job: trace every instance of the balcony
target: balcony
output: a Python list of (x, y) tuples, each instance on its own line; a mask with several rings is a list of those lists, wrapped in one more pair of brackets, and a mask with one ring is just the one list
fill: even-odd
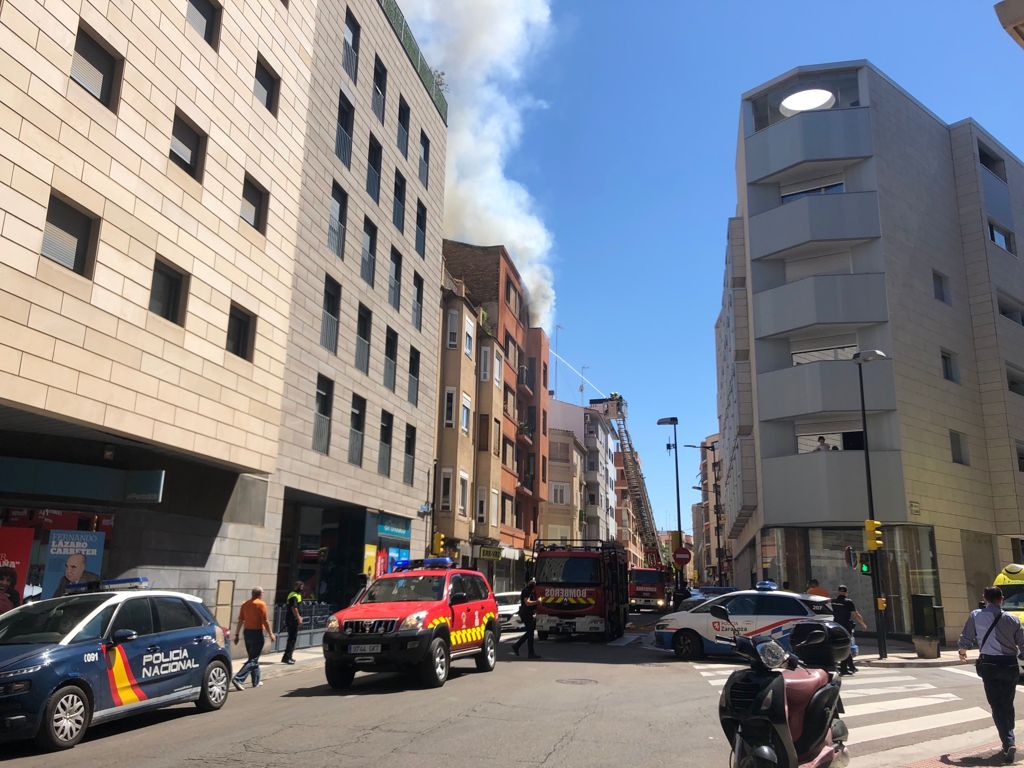
[(407, 389), (407, 398), (410, 403), (415, 406), (418, 406), (419, 381), (418, 377), (410, 374)]
[[(867, 503), (864, 456), (862, 451), (828, 451), (793, 455), (762, 460), (764, 526), (852, 524), (860, 527), (867, 516)], [(870, 456), (874, 500), (877, 518), (890, 522), (907, 522), (907, 507), (904, 496), (901, 457), (899, 451), (871, 451)]]
[(526, 496), (533, 496), (533, 489), (535, 480), (535, 476), (530, 474), (524, 474), (519, 479), (516, 489), (517, 494), (520, 494)]
[(1008, 362), (1019, 368), (1024, 368), (1024, 326), (1005, 316), (999, 315), (996, 325), (999, 344), (1000, 356)]
[(418, 225), (415, 232), (415, 249), (418, 254), (425, 257), (425, 230)]
[(990, 170), (979, 163), (978, 168), (982, 190), (985, 212), (998, 221), (1009, 226), (1014, 220), (1007, 182), (1002, 179)]
[(395, 309), (400, 311), (401, 282), (393, 276), (389, 276), (388, 293), (388, 303)]
[(329, 221), (328, 236), (328, 244), (332, 252), (340, 258), (343, 258), (345, 234), (346, 230), (345, 226), (339, 221), (335, 220)]
[(413, 325), (417, 330), (421, 330), (422, 326), (422, 302), (414, 299), (412, 303), (412, 321)]
[(384, 111), (385, 97), (383, 91), (375, 84), (373, 89), (371, 106), (373, 112), (378, 118), (383, 125), (384, 122)]
[(320, 345), (335, 354), (337, 353), (338, 321), (337, 317), (324, 309), (322, 313), (322, 323), (320, 339)]
[(522, 445), (529, 447), (533, 447), (533, 439), (535, 430), (534, 426), (527, 424), (520, 424), (517, 428), (517, 441)]
[[(759, 375), (757, 389), (759, 418), (764, 421), (822, 414), (859, 414), (860, 403), (857, 362), (840, 360), (808, 363)], [(892, 360), (883, 360), (864, 366), (865, 407), (872, 412), (896, 410), (896, 402)]]
[(814, 276), (783, 285), (754, 295), (754, 325), (756, 338), (780, 336), (795, 338), (813, 335), (826, 325), (828, 334), (838, 334), (851, 332), (861, 327), (888, 321), (885, 275), (881, 273), (864, 273)]
[(356, 341), (355, 360), (355, 366), (364, 373), (368, 374), (370, 345), (369, 339), (357, 335)]
[(361, 276), (371, 287), (374, 285), (375, 275), (375, 254), (364, 248), (362, 252), (361, 263)]
[(429, 171), (428, 161), (425, 158), (421, 156), (419, 163), (418, 174), (420, 180), (425, 187), (428, 187)]
[(584, 482), (588, 484), (601, 482), (601, 475), (598, 469), (588, 469), (584, 473)]
[(331, 421), (330, 417), (319, 413), (314, 413), (313, 435), (312, 446), (313, 450), (326, 455), (329, 453), (330, 433)]
[(396, 381), (396, 371), (397, 365), (395, 359), (387, 357), (385, 357), (384, 364), (384, 373), (383, 382), (385, 387), (391, 391), (395, 391)]
[(397, 145), (404, 158), (408, 156), (408, 145), (409, 137), (408, 128), (400, 122), (397, 128)]
[(747, 138), (745, 144), (746, 173), (748, 182), (774, 183), (785, 184), (808, 178), (819, 178), (837, 173), (873, 154), (870, 115), (868, 108), (858, 108), (806, 111), (774, 124)]
[(367, 172), (366, 191), (375, 203), (379, 203), (380, 183), (380, 169), (368, 164)]
[(405, 205), (403, 200), (396, 196), (393, 201), (393, 224), (399, 232), (404, 232)]
[(357, 78), (358, 60), (358, 52), (346, 39), (343, 44), (343, 58), (342, 62), (344, 71), (349, 75), (351, 79), (355, 82)]
[(801, 198), (749, 218), (749, 247), (751, 259), (770, 258), (786, 259), (812, 256), (835, 251), (837, 247), (849, 247), (880, 237), (880, 223), (876, 192), (871, 191), (816, 195)]
[(403, 481), (405, 484), (410, 486), (414, 485), (414, 473), (415, 459), (413, 454), (404, 454)]
[(531, 371), (521, 370), (517, 378), (518, 388), (520, 392), (532, 398), (534, 394), (535, 377)]
[(349, 440), (348, 462), (361, 467), (363, 453), (363, 447), (364, 437), (363, 432), (354, 429), (350, 429)]
[(335, 151), (337, 156), (346, 167), (351, 167), (352, 144), (352, 138), (349, 132), (339, 123), (337, 127), (336, 136), (336, 144)]
[(378, 456), (378, 473), (386, 477), (390, 477), (391, 457), (391, 444), (381, 443)]

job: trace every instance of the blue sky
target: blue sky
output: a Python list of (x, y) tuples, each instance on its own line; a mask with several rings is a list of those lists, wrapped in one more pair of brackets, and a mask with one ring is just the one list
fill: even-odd
[[(545, 105), (525, 112), (522, 140), (506, 165), (507, 174), (531, 191), (539, 214), (552, 233), (560, 353), (604, 391), (619, 391), (629, 400), (631, 435), (641, 452), (658, 527), (675, 528), (675, 498), (671, 456), (664, 450), (671, 428), (654, 426), (659, 416), (680, 417), (679, 443), (696, 443), (717, 429), (714, 323), (720, 307), (727, 218), (735, 211), (734, 165), (740, 93), (798, 65), (867, 58), (946, 122), (973, 116), (1017, 155), (1024, 155), (1020, 86), (1024, 73), (1024, 52), (1003, 32), (988, 0), (813, 2), (559, 2), (552, 3), (552, 36), (526, 71), (521, 90)], [(700, 496), (692, 489), (697, 469), (697, 451), (680, 448), (684, 530), (691, 529), (689, 506)], [(579, 403), (578, 378), (562, 365), (557, 376), (559, 398)]]

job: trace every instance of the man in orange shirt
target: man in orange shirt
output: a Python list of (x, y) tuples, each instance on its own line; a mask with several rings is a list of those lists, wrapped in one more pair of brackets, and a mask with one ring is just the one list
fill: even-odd
[(808, 581), (808, 586), (805, 593), (807, 594), (825, 597), (830, 597), (829, 591), (819, 586), (818, 580), (813, 578)]
[(268, 621), (268, 611), (266, 603), (262, 599), (263, 589), (257, 586), (252, 589), (250, 599), (244, 602), (240, 609), (233, 643), (238, 644), (240, 635), (244, 631), (244, 638), (248, 659), (231, 681), (237, 690), (243, 690), (242, 683), (250, 673), (253, 688), (261, 686), (259, 659), (262, 652), (264, 641), (263, 633), (265, 629), (272, 643), (276, 639)]

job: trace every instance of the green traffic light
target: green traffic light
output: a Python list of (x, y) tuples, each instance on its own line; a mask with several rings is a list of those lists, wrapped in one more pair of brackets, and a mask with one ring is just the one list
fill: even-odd
[(870, 574), (870, 567), (869, 563), (860, 563), (860, 572), (863, 574)]

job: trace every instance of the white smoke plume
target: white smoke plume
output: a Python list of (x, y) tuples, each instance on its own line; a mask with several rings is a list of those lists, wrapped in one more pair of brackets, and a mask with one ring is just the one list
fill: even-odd
[(448, 89), (448, 128), (444, 236), (479, 245), (505, 244), (524, 280), (529, 296), (532, 323), (551, 329), (555, 303), (552, 272), (549, 261), (554, 239), (537, 212), (532, 198), (525, 186), (507, 177), (506, 159), (521, 139), (523, 110), (541, 106), (520, 88), (523, 72), (546, 42), (551, 26), (549, 0), (401, 0), (401, 7), (432, 69), (444, 71)]

